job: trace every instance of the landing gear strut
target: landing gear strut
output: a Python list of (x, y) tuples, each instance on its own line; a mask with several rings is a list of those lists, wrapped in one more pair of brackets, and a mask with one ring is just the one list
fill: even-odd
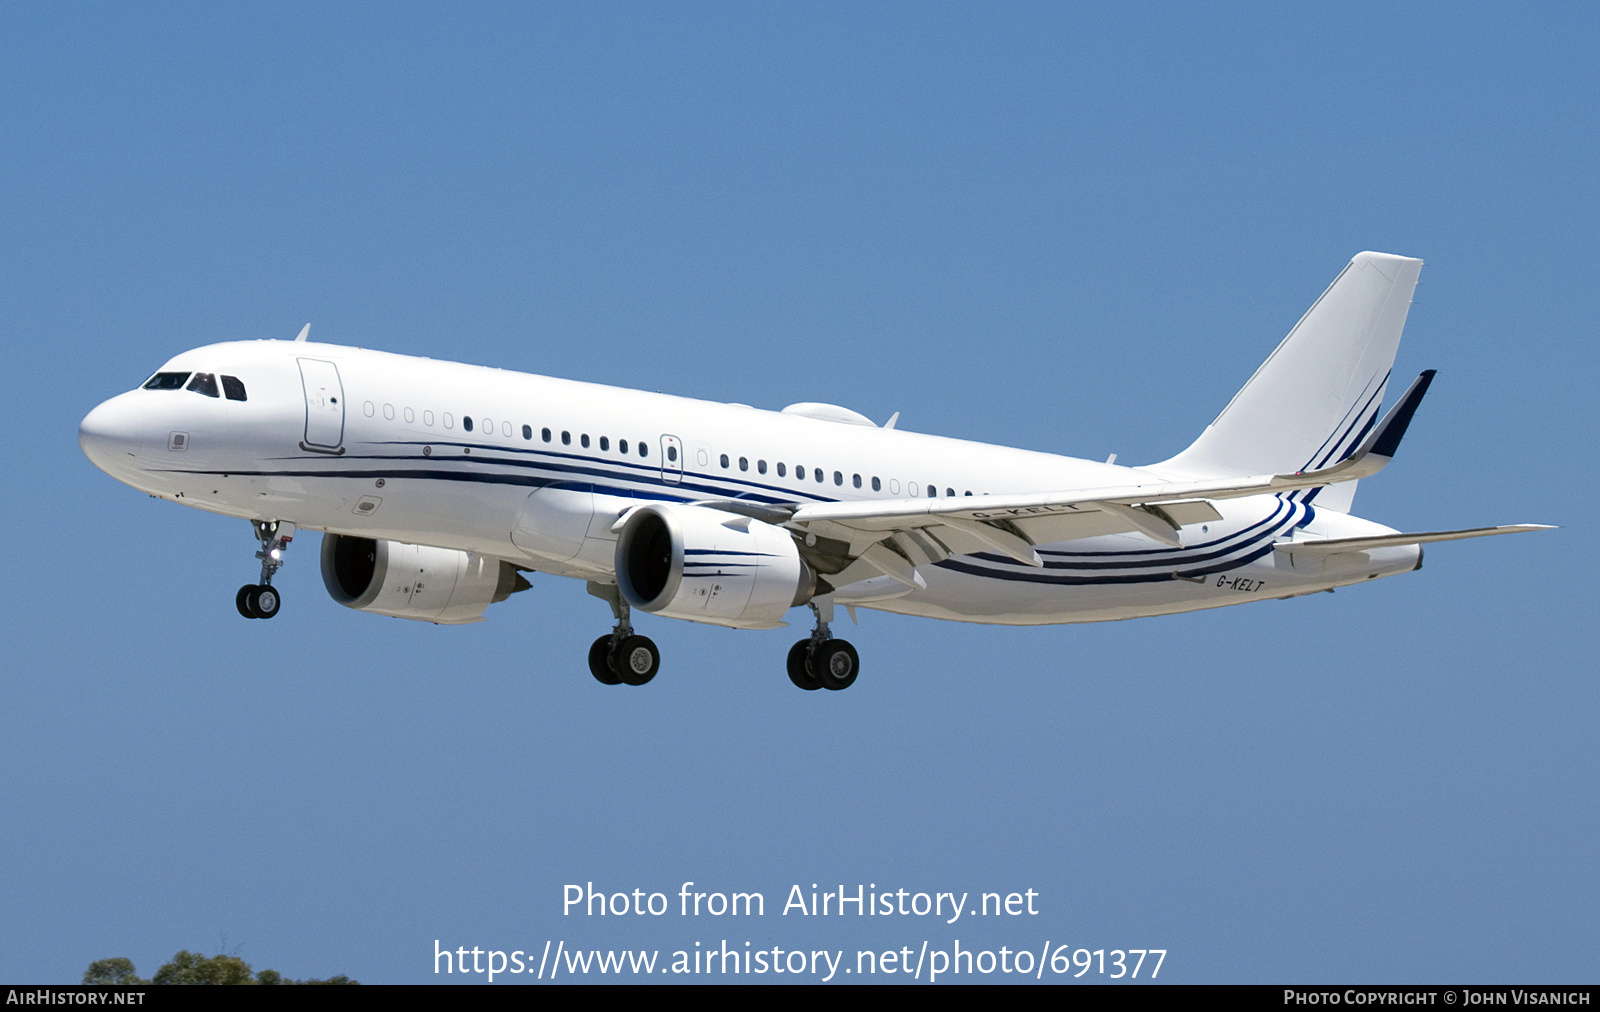
[(609, 602), (617, 623), (612, 632), (597, 639), (589, 649), (589, 667), (594, 677), (603, 684), (612, 685), (619, 684), (642, 685), (650, 681), (659, 670), (660, 653), (650, 638), (634, 633), (629, 620), (630, 608), (615, 585), (589, 582), (588, 593)]
[(854, 647), (846, 640), (832, 638), (830, 628), (833, 615), (833, 600), (827, 596), (812, 600), (810, 606), (816, 616), (816, 626), (810, 638), (796, 642), (787, 656), (787, 671), (792, 682), (801, 689), (810, 690), (821, 688), (840, 691), (853, 684), (859, 672), (859, 658)]
[(281, 600), (279, 592), (270, 585), (273, 574), (283, 565), (282, 557), (297, 530), (294, 523), (256, 520), (251, 522), (257, 539), (262, 546), (255, 556), (262, 561), (260, 584), (241, 587), (236, 595), (236, 607), (243, 617), (266, 619), (274, 617), (279, 611)]

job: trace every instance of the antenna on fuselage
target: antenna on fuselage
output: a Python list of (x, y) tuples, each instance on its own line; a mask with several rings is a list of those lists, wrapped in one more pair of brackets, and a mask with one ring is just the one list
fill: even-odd
[(308, 322), (299, 333), (299, 335), (294, 339), (296, 343), (306, 343), (310, 328), (310, 324)]

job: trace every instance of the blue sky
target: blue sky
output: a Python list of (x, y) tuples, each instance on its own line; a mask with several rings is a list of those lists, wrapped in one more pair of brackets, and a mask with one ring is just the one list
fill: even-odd
[[(1595, 978), (1599, 899), (1593, 533), (1582, 510), (1595, 440), (1597, 14), (1587, 5), (1064, 9), (1055, 5), (163, 6), (30, 4), (0, 11), (0, 298), (11, 367), (3, 372), (6, 672), (0, 688), (0, 980), (68, 983), (93, 959), (126, 954), (147, 974), (178, 949), (228, 950), (289, 975), (431, 982), (433, 943), (490, 949), (753, 946), (1167, 948), (1161, 979), (1180, 981), (1581, 981)], [(862, 679), (847, 693), (798, 693), (781, 672), (790, 637), (645, 620), (665, 659), (646, 690), (602, 690), (583, 661), (610, 616), (579, 584), (545, 576), (473, 627), (442, 628), (353, 613), (326, 598), (309, 537), (289, 553), (283, 613), (271, 623), (239, 620), (232, 592), (255, 572), (247, 525), (146, 498), (93, 469), (75, 445), (80, 417), (181, 350), (224, 339), (291, 338), (308, 319), (317, 339), (778, 408), (799, 399), (838, 402), (906, 428), (1130, 463), (1166, 458), (1194, 438), (1353, 253), (1369, 248), (1427, 260), (1396, 370), (1440, 372), (1395, 464), (1359, 490), (1357, 513), (1408, 531), (1538, 521), (1561, 531), (1430, 547), (1424, 571), (1312, 598), (1138, 622), (1020, 630), (861, 614)], [(943, 925), (922, 919), (817, 921), (776, 914), (791, 885), (1037, 893), (1041, 914)], [(763, 920), (562, 917), (563, 884), (674, 894), (686, 882), (766, 894)]]

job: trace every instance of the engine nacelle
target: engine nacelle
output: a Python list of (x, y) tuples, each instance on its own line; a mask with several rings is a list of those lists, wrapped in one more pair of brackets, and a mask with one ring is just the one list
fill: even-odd
[(443, 624), (463, 624), (481, 621), (486, 607), (530, 586), (510, 563), (470, 552), (328, 533), (324, 536), (321, 553), (321, 568), (325, 586), (335, 601), (359, 611)]
[(791, 535), (781, 528), (751, 518), (705, 507), (651, 504), (631, 512), (616, 543), (615, 568), (620, 593), (633, 607), (670, 617), (739, 628), (773, 628), (789, 608), (807, 602), (816, 591), (816, 578), (801, 558)]

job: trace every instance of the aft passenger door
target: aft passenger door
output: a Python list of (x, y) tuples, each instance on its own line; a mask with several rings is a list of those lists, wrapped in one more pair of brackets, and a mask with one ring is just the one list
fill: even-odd
[(298, 362), (302, 378), (306, 409), (305, 439), (300, 444), (302, 449), (328, 453), (343, 453), (342, 440), (345, 407), (341, 381), (336, 365), (329, 361), (301, 358)]
[(662, 480), (668, 484), (679, 484), (682, 478), (683, 468), (683, 449), (682, 444), (678, 437), (664, 434), (661, 438)]

